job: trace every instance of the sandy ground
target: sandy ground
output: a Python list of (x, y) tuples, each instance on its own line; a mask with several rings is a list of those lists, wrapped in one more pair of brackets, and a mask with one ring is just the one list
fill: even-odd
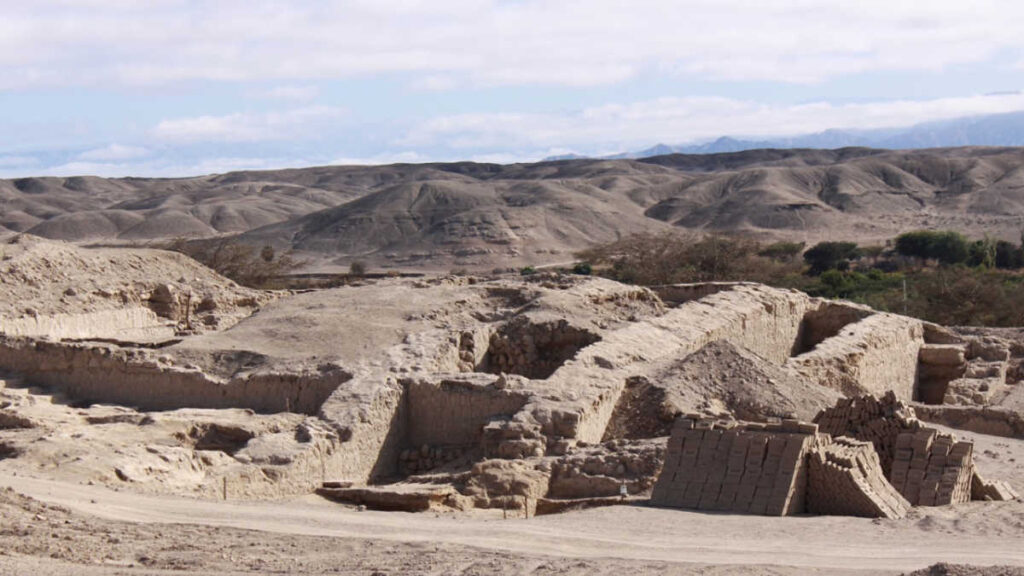
[[(771, 572), (783, 574), (847, 573), (890, 574), (917, 569), (941, 561), (980, 565), (1024, 565), (1024, 503), (973, 503), (956, 508), (919, 508), (901, 522), (838, 517), (770, 518), (701, 513), (630, 506), (604, 508), (529, 519), (504, 520), (494, 515), (413, 514), (360, 511), (310, 497), (278, 502), (213, 502), (176, 497), (134, 494), (107, 488), (19, 476), (6, 472), (0, 475), (0, 485), (61, 508), (33, 513), (30, 534), (21, 534), (11, 556), (0, 556), (0, 574), (21, 573), (30, 569), (37, 574), (91, 573), (108, 574), (160, 573), (159, 569), (185, 569), (198, 574), (225, 573), (225, 562), (237, 573), (264, 572), (282, 573), (557, 574), (614, 573), (624, 568), (642, 573), (746, 574)], [(80, 573), (64, 563), (108, 563)], [(42, 544), (24, 549), (40, 539)]]

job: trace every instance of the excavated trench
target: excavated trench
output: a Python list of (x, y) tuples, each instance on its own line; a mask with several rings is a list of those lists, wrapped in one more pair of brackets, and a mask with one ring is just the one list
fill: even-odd
[(844, 327), (864, 319), (873, 314), (869, 311), (833, 303), (826, 303), (816, 309), (806, 312), (801, 321), (799, 330), (791, 352), (791, 356), (797, 356), (811, 351), (825, 340), (839, 335)]
[(600, 340), (598, 335), (571, 325), (565, 320), (537, 323), (522, 317), (509, 321), (491, 336), (489, 346), (483, 361), (477, 367), (478, 372), (516, 374), (532, 379), (546, 379), (582, 349)]

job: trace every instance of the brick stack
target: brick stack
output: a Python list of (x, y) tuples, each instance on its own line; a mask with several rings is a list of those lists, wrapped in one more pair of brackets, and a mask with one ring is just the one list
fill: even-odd
[(973, 469), (973, 444), (968, 442), (958, 442), (954, 436), (940, 433), (935, 429), (923, 428), (916, 431), (903, 432), (897, 437), (895, 458), (889, 480), (903, 496), (914, 505), (935, 506), (971, 501)]
[(910, 508), (910, 503), (900, 495), (886, 479), (872, 443), (841, 437), (831, 442), (824, 440), (812, 450), (808, 458), (807, 511), (816, 514), (844, 515), (898, 519), (904, 517)]
[(804, 512), (804, 497), (806, 490), (806, 455), (817, 442), (817, 426), (788, 420), (780, 424), (750, 424), (742, 426), (732, 422), (716, 422), (686, 417), (677, 419), (669, 442), (665, 464), (652, 492), (652, 503), (661, 506), (779, 516)]
[(821, 431), (835, 437), (844, 436), (873, 443), (883, 470), (889, 478), (896, 450), (895, 442), (900, 433), (910, 430), (916, 430), (921, 427), (912, 408), (900, 400), (890, 391), (880, 399), (870, 396), (865, 396), (840, 399), (835, 406), (821, 411), (814, 419)]
[(1019, 495), (1005, 482), (1001, 481), (988, 482), (975, 470), (972, 480), (971, 491), (973, 500), (992, 501), (1006, 501), (1019, 499)]

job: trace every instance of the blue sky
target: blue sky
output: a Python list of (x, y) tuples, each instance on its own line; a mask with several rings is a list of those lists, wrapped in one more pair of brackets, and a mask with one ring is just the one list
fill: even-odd
[(659, 142), (679, 144), (722, 136), (761, 137), (810, 133), (832, 128), (882, 128), (970, 115), (1024, 110), (1024, 4), (1015, 1), (867, 0), (846, 3), (803, 0), (440, 0), (272, 1), (104, 0), (0, 1), (0, 163), (0, 176), (95, 174), (109, 176), (171, 176), (321, 164), (443, 160), (526, 161), (566, 152), (600, 154), (643, 148)]

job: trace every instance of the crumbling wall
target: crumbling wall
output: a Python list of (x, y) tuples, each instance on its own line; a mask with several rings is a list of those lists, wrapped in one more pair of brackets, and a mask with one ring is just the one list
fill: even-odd
[(0, 319), (0, 333), (12, 337), (46, 337), (54, 340), (99, 338), (122, 339), (135, 335), (153, 338), (164, 337), (169, 338), (174, 336), (174, 327), (159, 318), (151, 309), (139, 305), (125, 308), (73, 314), (40, 315), (11, 319)]
[(332, 426), (339, 436), (341, 444), (325, 464), (327, 477), (341, 482), (365, 483), (373, 480), (389, 478), (396, 474), (398, 461), (401, 451), (405, 446), (406, 420), (405, 388), (394, 379), (375, 372), (359, 373), (351, 380), (341, 385), (322, 405), (318, 415)]
[(924, 342), (922, 322), (914, 319), (888, 314), (878, 313), (848, 325), (837, 335), (820, 342), (814, 349), (789, 360), (786, 364), (805, 377), (851, 396), (866, 394), (882, 395), (892, 389), (901, 400), (909, 401), (914, 397), (919, 351)]
[(715, 293), (731, 290), (739, 286), (752, 286), (757, 284), (744, 282), (706, 282), (704, 283), (691, 283), (653, 286), (649, 287), (662, 301), (671, 306), (678, 306), (687, 302), (698, 300)]
[(726, 340), (780, 365), (789, 357), (806, 309), (813, 306), (811, 299), (803, 293), (758, 286), (740, 285), (731, 290), (718, 292), (696, 301), (688, 302), (658, 317), (635, 322), (604, 336), (603, 340), (583, 349), (574, 361), (566, 364), (549, 378), (551, 385), (577, 391), (585, 400), (566, 409), (573, 411), (560, 419), (570, 430), (557, 430), (551, 425), (545, 431), (550, 434), (573, 437), (589, 442), (600, 442), (627, 380), (648, 365), (666, 357), (684, 357), (717, 340)]
[(583, 348), (599, 340), (596, 334), (574, 326), (565, 320), (537, 323), (532, 322), (526, 317), (518, 317), (508, 323), (492, 335), (485, 360), (481, 367), (482, 370), (497, 374), (503, 373), (516, 374), (535, 379), (545, 379)]
[(810, 453), (808, 460), (807, 511), (814, 514), (831, 515), (844, 515), (877, 518), (899, 519), (905, 516), (911, 506), (887, 480), (872, 444), (844, 437), (839, 437), (831, 441), (824, 439)]
[(962, 430), (1003, 437), (1024, 439), (1024, 416), (1016, 411), (1002, 408), (958, 406), (925, 406), (917, 405), (915, 409), (916, 414), (923, 420)]
[(551, 476), (547, 498), (560, 499), (598, 498), (620, 496), (623, 487), (629, 495), (643, 493), (652, 488), (665, 456), (665, 440), (648, 439), (635, 441), (614, 440), (601, 445), (576, 448), (571, 453), (554, 460), (551, 465)]
[(485, 383), (446, 378), (439, 379), (415, 378), (401, 381), (406, 388), (407, 418), (406, 441), (409, 446), (418, 447), (425, 445), (480, 445), (484, 426), (496, 417), (510, 418), (524, 406), (528, 399), (525, 394), (501, 389), (492, 378)]
[(55, 388), (73, 398), (85, 401), (115, 403), (147, 410), (169, 410), (187, 407), (198, 408), (247, 408), (267, 413), (288, 411), (315, 415), (325, 399), (351, 375), (336, 367), (308, 373), (257, 373), (226, 379), (215, 378), (200, 371), (174, 366), (148, 350), (127, 350), (109, 346), (62, 343), (15, 338), (0, 337), (0, 368), (22, 374), (27, 381)]
[(660, 506), (736, 512), (776, 516), (797, 514), (804, 511), (807, 474), (805, 455), (816, 445), (817, 426), (789, 421), (779, 425), (756, 425), (738, 426), (733, 423), (718, 425), (689, 418), (679, 418), (669, 441), (665, 463), (653, 490), (651, 502)]

